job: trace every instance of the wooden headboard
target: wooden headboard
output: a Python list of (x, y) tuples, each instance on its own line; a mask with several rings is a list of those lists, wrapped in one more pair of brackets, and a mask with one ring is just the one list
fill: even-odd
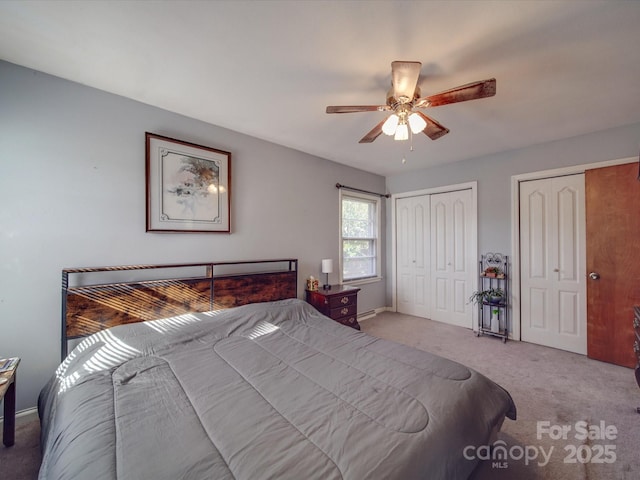
[(80, 338), (114, 326), (174, 316), (192, 312), (201, 312), (223, 309), (242, 305), (297, 297), (297, 259), (269, 260), (156, 265), (138, 265), (63, 269), (62, 274), (62, 331), (61, 348), (62, 360), (67, 356), (68, 340)]

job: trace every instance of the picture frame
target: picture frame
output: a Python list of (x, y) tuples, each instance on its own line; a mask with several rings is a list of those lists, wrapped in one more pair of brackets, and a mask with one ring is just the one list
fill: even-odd
[(145, 136), (146, 162), (146, 232), (218, 233), (230, 233), (231, 175), (231, 152), (216, 149), (146, 132)]

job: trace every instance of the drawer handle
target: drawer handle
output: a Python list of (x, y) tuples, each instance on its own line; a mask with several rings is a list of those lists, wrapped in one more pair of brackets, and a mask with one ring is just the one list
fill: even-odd
[(350, 297), (346, 296), (342, 298), (341, 301), (342, 304), (346, 304), (349, 303), (349, 298)]
[(352, 324), (355, 322), (355, 318), (353, 317), (349, 319), (349, 323), (353, 323)]
[(343, 308), (341, 311), (342, 315), (346, 315), (349, 311), (349, 309), (347, 308)]

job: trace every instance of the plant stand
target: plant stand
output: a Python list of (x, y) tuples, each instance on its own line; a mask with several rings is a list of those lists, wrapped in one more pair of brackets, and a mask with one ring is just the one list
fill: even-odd
[(508, 337), (509, 313), (508, 266), (508, 256), (497, 253), (488, 253), (481, 256), (479, 263), (479, 290), (488, 290), (494, 288), (501, 288), (504, 292), (504, 296), (497, 299), (488, 299), (478, 302), (478, 329), (476, 333), (478, 337), (484, 334), (499, 337), (505, 344)]

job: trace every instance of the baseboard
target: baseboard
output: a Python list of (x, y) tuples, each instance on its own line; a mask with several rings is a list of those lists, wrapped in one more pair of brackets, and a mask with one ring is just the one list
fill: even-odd
[[(16, 412), (16, 422), (20, 421), (21, 422), (27, 422), (38, 419), (38, 412), (36, 406), (31, 408), (27, 409)], [(0, 417), (0, 423), (4, 423), (4, 417)]]
[(360, 322), (367, 319), (372, 318), (376, 315), (376, 311), (374, 310), (368, 310), (370, 311), (361, 312), (357, 314), (357, 320)]
[(358, 313), (357, 317), (359, 322), (375, 317), (376, 315), (385, 311), (389, 311), (389, 307), (380, 307), (375, 309), (359, 313)]
[(27, 409), (16, 412), (16, 418), (17, 418), (32, 416), (34, 420), (38, 418), (38, 412), (36, 407), (32, 407), (32, 408)]

